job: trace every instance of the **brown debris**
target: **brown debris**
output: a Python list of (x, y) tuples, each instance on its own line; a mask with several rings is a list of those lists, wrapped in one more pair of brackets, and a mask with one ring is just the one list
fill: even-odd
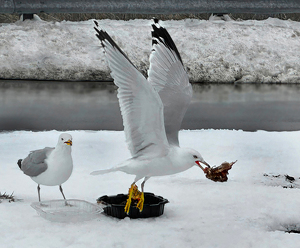
[(207, 178), (216, 182), (226, 182), (228, 179), (227, 174), (228, 176), (228, 172), (237, 161), (229, 163), (227, 162), (223, 162), (220, 166), (216, 167), (212, 167), (210, 168), (208, 167), (204, 169), (204, 173), (205, 173)]

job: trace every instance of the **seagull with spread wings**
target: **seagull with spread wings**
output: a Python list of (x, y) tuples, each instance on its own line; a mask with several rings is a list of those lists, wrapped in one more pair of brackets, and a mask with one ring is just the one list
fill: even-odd
[(142, 212), (144, 200), (144, 184), (150, 177), (157, 176), (170, 175), (184, 171), (196, 165), (203, 169), (201, 163), (210, 167), (198, 151), (190, 148), (182, 148), (179, 146), (178, 135), (183, 118), (192, 98), (192, 87), (190, 83), (180, 55), (172, 39), (166, 29), (161, 26), (156, 18), (152, 26), (152, 51), (150, 57), (150, 66), (147, 79), (141, 74), (125, 54), (109, 35), (105, 31), (97, 29), (99, 23), (95, 22), (97, 34), (105, 53), (114, 82), (118, 87), (118, 96), (123, 122), (126, 139), (132, 158), (129, 159), (110, 169), (95, 171), (90, 174), (94, 175), (103, 174), (108, 172), (121, 171), (136, 176), (129, 191), (128, 201), (125, 207), (125, 212), (129, 213), (132, 193), (136, 182), (143, 178), (144, 179), (141, 185), (142, 191), (142, 196), (138, 202), (137, 206)]

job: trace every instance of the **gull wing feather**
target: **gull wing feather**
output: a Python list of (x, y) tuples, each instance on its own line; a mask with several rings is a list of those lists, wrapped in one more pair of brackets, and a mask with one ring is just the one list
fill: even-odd
[(46, 147), (43, 149), (32, 151), (30, 153), (22, 162), (21, 167), (21, 169), (24, 173), (25, 174), (31, 177), (37, 176), (45, 171), (48, 167), (47, 163), (45, 161), (46, 159), (54, 149), (55, 148)]
[(130, 151), (133, 158), (147, 159), (152, 157), (161, 156), (167, 154), (169, 146), (165, 132), (163, 114), (163, 105), (158, 94), (153, 87), (137, 69), (120, 48), (116, 44), (112, 39), (105, 31), (94, 28), (97, 32), (96, 36), (99, 38), (104, 49), (107, 61), (112, 73), (111, 74), (114, 79), (114, 83), (118, 86), (118, 96), (123, 122), (126, 139)]
[(152, 42), (153, 48), (150, 57), (150, 67), (148, 73), (148, 80), (153, 86), (158, 93), (164, 105), (164, 120), (166, 133), (169, 144), (172, 145), (179, 146), (178, 135), (181, 125), (184, 116), (192, 98), (192, 87), (189, 81), (188, 76), (183, 66), (182, 60), (175, 44), (166, 29), (160, 26), (157, 19), (154, 20), (152, 35)]

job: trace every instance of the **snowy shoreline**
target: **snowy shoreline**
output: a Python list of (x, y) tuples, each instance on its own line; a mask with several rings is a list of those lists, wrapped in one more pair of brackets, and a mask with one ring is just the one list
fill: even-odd
[[(294, 21), (269, 18), (267, 20), (227, 21), (217, 20), (213, 21), (190, 19), (175, 21), (164, 21), (163, 24), (168, 30), (177, 45), (190, 78), (191, 82), (220, 83), (300, 83), (300, 23)], [(95, 36), (93, 20), (78, 22), (47, 22), (38, 20), (0, 24), (0, 79), (9, 79), (61, 80), (66, 81), (104, 81), (111, 80), (110, 73), (98, 41)], [(151, 20), (132, 20), (128, 21), (112, 20), (99, 20), (99, 26), (107, 31), (112, 36), (141, 72), (146, 75), (149, 64), (149, 56), (151, 49)]]

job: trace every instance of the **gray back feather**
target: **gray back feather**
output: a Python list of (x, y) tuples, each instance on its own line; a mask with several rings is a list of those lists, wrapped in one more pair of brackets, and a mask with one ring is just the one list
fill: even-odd
[(50, 154), (54, 149), (55, 148), (46, 147), (43, 149), (32, 151), (30, 153), (22, 162), (21, 169), (24, 173), (25, 174), (31, 177), (37, 176), (45, 171), (47, 168), (48, 167), (46, 162), (45, 161), (45, 160)]

